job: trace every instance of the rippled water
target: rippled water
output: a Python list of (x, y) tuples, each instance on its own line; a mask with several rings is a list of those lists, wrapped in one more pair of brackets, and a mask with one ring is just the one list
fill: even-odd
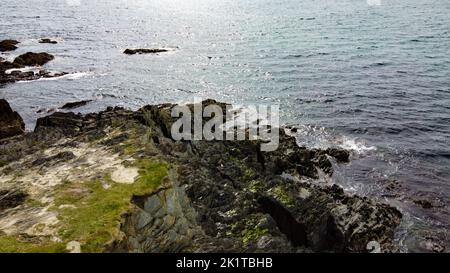
[[(13, 38), (22, 41), (17, 51), (3, 57), (11, 58), (26, 51), (46, 51), (55, 55), (56, 59), (46, 65), (47, 69), (77, 73), (58, 79), (12, 84), (0, 89), (0, 96), (7, 98), (26, 120), (28, 128), (32, 130), (39, 108), (56, 108), (69, 101), (92, 98), (96, 101), (78, 110), (82, 112), (96, 111), (108, 105), (120, 105), (135, 108), (148, 103), (177, 102), (196, 95), (234, 103), (275, 103), (280, 105), (283, 123), (299, 126), (298, 143), (310, 146), (340, 146), (354, 150), (352, 163), (338, 167), (333, 180), (345, 187), (347, 191), (370, 196), (399, 207), (406, 216), (397, 240), (404, 251), (425, 251), (436, 242), (450, 249), (450, 55), (450, 5), (448, 0), (320, 0), (170, 0), (110, 1), (62, 0), (2, 0), (0, 4), (0, 39)], [(121, 53), (127, 47), (167, 47), (175, 49), (167, 54), (127, 56)], [(430, 209), (423, 209), (412, 201), (427, 199), (435, 206)], [(38, 44), (38, 38), (53, 38), (59, 41), (58, 45)], [(386, 188), (393, 181), (398, 182), (392, 191)]]

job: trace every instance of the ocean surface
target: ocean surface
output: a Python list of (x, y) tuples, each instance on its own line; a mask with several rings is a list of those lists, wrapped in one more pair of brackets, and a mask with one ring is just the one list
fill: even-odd
[[(110, 105), (119, 105), (135, 109), (143, 105), (167, 102), (179, 102), (198, 96), (239, 104), (279, 104), (281, 112), (281, 124), (296, 126), (299, 145), (314, 147), (338, 146), (352, 150), (352, 163), (336, 166), (336, 174), (327, 183), (338, 183), (348, 192), (366, 196), (397, 206), (405, 215), (395, 240), (402, 251), (450, 251), (450, 6), (449, 0), (165, 0), (2, 0), (0, 4), (0, 40), (11, 38), (21, 41), (18, 50), (0, 56), (9, 59), (27, 51), (48, 52), (57, 57), (44, 68), (53, 71), (64, 71), (72, 73), (60, 78), (10, 84), (0, 88), (0, 97), (5, 97), (24, 118), (29, 130), (33, 129), (36, 118), (69, 102), (93, 98), (92, 103), (76, 110), (84, 113), (101, 110)], [(173, 49), (165, 54), (128, 56), (122, 53), (125, 48), (162, 47)], [(59, 42), (55, 45), (38, 43), (39, 38), (52, 38)], [(416, 203), (427, 199), (434, 207), (426, 209)]]

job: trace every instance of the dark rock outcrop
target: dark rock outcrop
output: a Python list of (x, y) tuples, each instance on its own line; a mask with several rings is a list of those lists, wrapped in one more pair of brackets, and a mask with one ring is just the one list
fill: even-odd
[(126, 49), (123, 53), (128, 55), (141, 54), (153, 54), (166, 52), (169, 50), (165, 49), (153, 48), (155, 49)]
[(28, 194), (25, 193), (19, 190), (0, 190), (0, 212), (7, 209), (16, 207), (24, 203)]
[(53, 128), (56, 132), (56, 130), (61, 131), (69, 135), (74, 133), (80, 131), (83, 126), (83, 120), (81, 119), (81, 115), (72, 113), (73, 112), (66, 113), (60, 112), (56, 112), (51, 115), (43, 117), (38, 119), (36, 124), (35, 131), (38, 131), (44, 129), (48, 129)]
[[(21, 63), (24, 59), (20, 59), (22, 61), (14, 62), (4, 61), (0, 61), (0, 84), (12, 83), (19, 81), (27, 81), (36, 80), (42, 78), (47, 78), (60, 77), (69, 73), (63, 72), (58, 72), (54, 73), (44, 70), (40, 70), (39, 72), (29, 71), (24, 71), (18, 70), (25, 67)], [(30, 60), (34, 58), (33, 56), (31, 59), (26, 58), (27, 62), (35, 63), (33, 62), (38, 62), (42, 63), (46, 58), (48, 59), (50, 57), (43, 57), (41, 60), (38, 56), (35, 61)], [(10, 73), (6, 73), (8, 69), (12, 71)]]
[(35, 160), (32, 163), (33, 166), (43, 165), (50, 166), (50, 165), (56, 163), (54, 162), (67, 161), (75, 158), (75, 155), (71, 152), (67, 151), (65, 152), (61, 152), (53, 156), (47, 157), (42, 157)]
[(433, 208), (433, 206), (431, 202), (427, 200), (420, 199), (418, 200), (414, 200), (414, 203), (420, 206), (425, 209), (429, 209)]
[(0, 74), (4, 74), (5, 71), (11, 69), (15, 69), (22, 68), (22, 66), (17, 64), (6, 61), (0, 61)]
[(53, 44), (57, 44), (57, 41), (52, 40), (47, 38), (42, 38), (44, 39), (40, 39), (39, 42), (40, 43)]
[(0, 51), (3, 52), (8, 51), (12, 51), (18, 48), (16, 46), (19, 42), (15, 40), (4, 40), (0, 42)]
[[(34, 140), (29, 143), (40, 143), (40, 150), (49, 147), (58, 151), (62, 149), (70, 151), (71, 147), (87, 147), (125, 156), (127, 161), (152, 160), (167, 162), (169, 170), (167, 176), (159, 187), (150, 193), (131, 197), (132, 207), (123, 217), (119, 236), (113, 238), (104, 251), (121, 252), (327, 252), (367, 252), (367, 244), (371, 241), (378, 241), (383, 252), (396, 251), (393, 241), (394, 232), (401, 220), (401, 213), (395, 208), (361, 197), (348, 195), (337, 185), (319, 185), (311, 181), (318, 177), (318, 169), (331, 176), (333, 162), (348, 162), (350, 153), (341, 149), (311, 149), (297, 146), (295, 139), (279, 128), (280, 143), (278, 150), (266, 152), (260, 150), (261, 141), (255, 140), (233, 141), (174, 141), (169, 133), (174, 120), (170, 115), (173, 104), (145, 106), (136, 112), (117, 107), (91, 114), (57, 113), (38, 119), (35, 131), (26, 136)], [(85, 149), (76, 148), (73, 153), (67, 152), (22, 163), (29, 167), (51, 166), (61, 161), (69, 165), (75, 154)], [(19, 150), (25, 155), (39, 148), (26, 142), (11, 143), (10, 149)], [(0, 153), (0, 160), (11, 160), (11, 152)], [(64, 164), (64, 171), (76, 170), (84, 161), (72, 168)], [(224, 104), (209, 100), (202, 105), (217, 104), (223, 108)], [(91, 180), (97, 180), (102, 178), (96, 174)], [(66, 185), (74, 182), (64, 181)]]
[(63, 105), (60, 109), (72, 109), (80, 107), (85, 105), (93, 101), (91, 100), (83, 100), (75, 102), (70, 102)]
[(280, 231), (287, 236), (287, 239), (291, 242), (294, 247), (303, 246), (308, 246), (307, 237), (307, 230), (304, 224), (301, 223), (296, 220), (288, 209), (281, 203), (276, 200), (276, 199), (265, 196), (263, 196), (258, 199), (258, 202), (261, 206), (262, 211), (269, 214), (273, 218), (277, 225)]
[(45, 52), (38, 53), (28, 52), (19, 56), (14, 59), (14, 63), (21, 66), (41, 66), (54, 59), (54, 56)]
[[(49, 78), (60, 77), (68, 74), (69, 73), (63, 72), (52, 73), (48, 71), (42, 70), (36, 73), (32, 71), (26, 71), (26, 72), (18, 70), (15, 70), (8, 74), (0, 72), (0, 84), (13, 83), (19, 81), (28, 81), (37, 80), (43, 78)], [(10, 69), (19, 68), (17, 67), (18, 66), (10, 68)]]
[(20, 115), (16, 112), (12, 110), (8, 102), (4, 99), (0, 99), (0, 139), (2, 139), (20, 135), (24, 133), (25, 125)]
[[(27, 66), (41, 66), (54, 59), (53, 55), (44, 52), (38, 53), (28, 52), (15, 58), (13, 62), (5, 61), (0, 58), (0, 84), (14, 83), (18, 81), (26, 81), (37, 80), (41, 78), (47, 78), (60, 77), (69, 73), (63, 72), (51, 72), (44, 70), (40, 70), (39, 72), (29, 71), (24, 71), (18, 70)], [(8, 69), (12, 71), (10, 73), (6, 73)]]

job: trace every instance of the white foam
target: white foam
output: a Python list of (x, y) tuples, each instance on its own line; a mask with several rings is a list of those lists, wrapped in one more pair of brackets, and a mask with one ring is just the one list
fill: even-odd
[(32, 72), (36, 73), (39, 72), (41, 69), (38, 67), (26, 67), (22, 68), (15, 68), (9, 69), (5, 71), (5, 74), (10, 74), (15, 71), (26, 72), (34, 71)]
[(326, 129), (326, 128), (308, 125), (296, 126), (297, 132), (293, 133), (288, 130), (286, 130), (287, 135), (288, 134), (296, 137), (297, 143), (300, 146), (307, 146), (305, 147), (324, 149), (332, 147), (339, 147), (348, 150), (352, 151), (359, 154), (363, 154), (369, 151), (373, 151), (377, 149), (375, 146), (370, 146), (365, 143), (365, 141), (355, 138), (347, 137), (349, 136), (338, 135)]
[(82, 78), (89, 75), (90, 74), (92, 73), (89, 72), (74, 72), (76, 73), (72, 73), (64, 75), (58, 78), (64, 78), (68, 79), (73, 80), (77, 79)]
[(54, 77), (49, 77), (47, 78), (43, 77), (36, 80), (24, 81), (17, 81), (17, 83), (25, 83), (39, 81), (52, 81), (62, 79), (75, 80), (81, 78), (82, 78), (92, 73), (88, 72), (74, 72), (76, 73), (72, 73)]
[(382, 5), (382, 1), (380, 0), (368, 0), (366, 1), (369, 6), (378, 6)]
[(343, 137), (343, 139), (342, 144), (339, 145), (341, 148), (349, 150), (352, 150), (358, 153), (363, 153), (369, 151), (373, 151), (377, 149), (375, 146), (368, 146), (364, 143), (361, 141), (356, 140), (358, 139), (353, 138)]

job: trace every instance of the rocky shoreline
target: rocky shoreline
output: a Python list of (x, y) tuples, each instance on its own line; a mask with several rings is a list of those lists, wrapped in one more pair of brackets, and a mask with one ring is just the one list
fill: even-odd
[[(69, 73), (65, 72), (50, 72), (40, 68), (42, 66), (54, 59), (54, 56), (45, 52), (36, 53), (32, 52), (28, 52), (18, 56), (11, 62), (0, 58), (0, 85), (17, 82), (18, 81), (26, 81), (37, 80), (43, 78), (50, 78), (63, 76)], [(15, 40), (4, 40), (0, 42), (0, 51), (3, 52), (16, 50), (19, 42)], [(39, 43), (47, 43), (54, 44), (54, 41), (47, 39), (42, 39)], [(30, 71), (26, 71), (27, 69), (31, 69)]]
[[(169, 132), (174, 119), (169, 115), (174, 104), (146, 105), (137, 111), (116, 107), (86, 115), (58, 112), (38, 119), (34, 132), (15, 131), (0, 141), (0, 252), (329, 252), (368, 252), (368, 242), (376, 241), (382, 252), (397, 252), (394, 234), (403, 217), (396, 208), (361, 197), (348, 195), (337, 185), (320, 185), (313, 183), (321, 173), (332, 175), (332, 162), (343, 164), (349, 160), (349, 152), (341, 149), (311, 149), (297, 146), (295, 139), (280, 128), (280, 147), (274, 152), (260, 152), (261, 141), (174, 141)], [(15, 128), (20, 124), (20, 120), (7, 105), (0, 111)], [(225, 104), (207, 100), (202, 105), (219, 104), (225, 112)]]
[[(29, 81), (38, 80), (42, 78), (48, 78), (61, 77), (70, 73), (64, 72), (50, 72), (40, 67), (54, 59), (54, 56), (46, 52), (35, 53), (33, 52), (28, 52), (16, 57), (12, 62), (8, 61), (1, 57), (0, 58), (0, 85), (3, 85), (20, 81)], [(126, 48), (122, 53), (127, 55), (144, 54), (156, 54), (168, 52), (171, 49), (161, 48), (144, 48), (130, 49)], [(8, 52), (15, 51), (20, 43), (19, 41), (8, 39), (6, 40), (0, 41), (0, 52)], [(57, 41), (46, 38), (42, 38), (37, 42), (41, 44), (57, 44)]]

